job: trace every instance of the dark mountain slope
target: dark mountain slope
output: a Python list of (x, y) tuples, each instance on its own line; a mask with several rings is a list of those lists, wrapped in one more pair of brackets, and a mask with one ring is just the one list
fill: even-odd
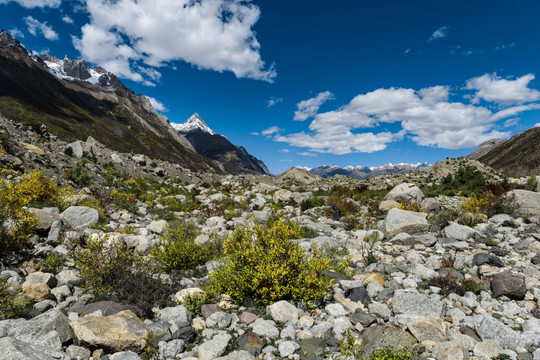
[(509, 139), (499, 144), (478, 158), (479, 161), (492, 167), (508, 176), (528, 176), (540, 174), (540, 127), (536, 127), (516, 135)]
[(177, 163), (185, 167), (205, 171), (221, 171), (214, 162), (195, 153), (188, 142), (171, 128), (166, 118), (156, 113), (146, 97), (142, 95), (136, 95), (111, 74), (106, 72), (102, 75), (110, 79), (101, 86), (73, 78), (66, 80), (60, 79), (52, 74), (42, 58), (33, 55), (16, 40), (12, 38), (4, 31), (0, 31), (0, 114), (16, 121), (28, 123), (41, 123), (46, 124), (50, 132), (67, 141), (86, 138), (91, 136), (112, 149), (124, 152), (136, 152), (160, 159)]

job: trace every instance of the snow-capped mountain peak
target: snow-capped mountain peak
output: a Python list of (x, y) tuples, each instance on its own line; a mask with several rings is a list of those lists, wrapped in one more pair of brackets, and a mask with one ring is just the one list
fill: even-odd
[(176, 131), (184, 133), (188, 133), (197, 129), (201, 130), (208, 133), (212, 135), (216, 134), (200, 117), (197, 113), (194, 113), (185, 123), (181, 124), (175, 123), (171, 123), (171, 125)]

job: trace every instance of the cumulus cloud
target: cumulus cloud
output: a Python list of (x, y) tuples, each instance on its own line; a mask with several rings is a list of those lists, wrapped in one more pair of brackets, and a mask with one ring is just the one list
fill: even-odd
[(283, 129), (280, 128), (276, 126), (273, 126), (266, 129), (261, 132), (261, 135), (265, 136), (269, 136), (275, 134), (276, 134), (283, 130)]
[[(488, 86), (467, 86), (468, 90), (477, 90), (470, 103), (450, 101), (450, 88), (446, 86), (436, 86), (420, 89), (400, 88), (378, 89), (355, 97), (347, 104), (335, 110), (315, 114), (308, 131), (283, 135), (278, 132), (270, 132), (276, 142), (283, 142), (295, 147), (306, 148), (312, 153), (329, 153), (339, 155), (360, 152), (372, 152), (385, 149), (390, 143), (407, 137), (419, 145), (451, 149), (470, 148), (490, 139), (508, 137), (511, 133), (498, 131), (497, 121), (506, 120), (504, 127), (515, 123), (517, 115), (530, 110), (540, 109), (540, 103), (522, 104), (527, 101), (540, 100), (536, 90), (526, 87), (532, 78), (526, 76), (513, 81), (506, 80), (497, 83), (496, 89), (492, 89)], [(475, 99), (479, 97), (493, 101), (508, 104), (502, 107), (497, 103), (489, 107), (479, 105)], [(384, 130), (385, 124), (393, 124), (394, 132)], [(475, 79), (468, 80), (466, 84), (479, 84)]]
[(448, 26), (443, 26), (434, 31), (434, 32), (430, 37), (428, 40), (428, 42), (430, 42), (437, 39), (444, 38), (446, 37), (450, 29), (450, 27)]
[(540, 123), (537, 123), (532, 127), (537, 128), (535, 127), (540, 127)]
[(273, 66), (266, 66), (260, 55), (260, 45), (252, 28), (261, 15), (258, 7), (245, 0), (120, 0), (116, 1), (102, 0), (86, 0), (86, 9), (90, 15), (90, 22), (82, 27), (82, 35), (73, 39), (74, 45), (85, 59), (102, 66), (122, 77), (141, 82), (146, 74), (141, 70), (140, 65), (144, 63), (144, 68), (158, 68), (179, 60), (189, 63), (200, 69), (207, 69), (220, 72), (231, 71), (239, 78), (249, 78), (271, 82), (277, 74)]
[(68, 24), (73, 24), (74, 22), (74, 21), (70, 16), (66, 15), (62, 17), (62, 21)]
[(42, 23), (31, 16), (25, 16), (24, 20), (27, 26), (29, 33), (35, 36), (40, 32), (46, 39), (51, 40), (56, 40), (59, 38), (57, 32), (50, 26), (45, 22)]
[(283, 98), (277, 98), (271, 97), (267, 102), (267, 107), (269, 108), (282, 102), (283, 102)]
[(321, 105), (325, 102), (333, 98), (333, 94), (329, 91), (325, 91), (318, 94), (316, 97), (302, 101), (297, 104), (297, 110), (295, 113), (293, 120), (298, 121), (304, 121), (313, 116), (317, 113)]
[(163, 103), (152, 97), (148, 96), (146, 96), (150, 102), (152, 106), (156, 111), (163, 112), (167, 112), (168, 110)]
[(0, 0), (0, 4), (6, 4), (10, 2), (14, 2), (26, 8), (33, 8), (38, 7), (42, 8), (47, 7), (57, 7), (61, 5), (62, 0)]
[(24, 38), (24, 33), (20, 30), (18, 28), (14, 28), (10, 30), (9, 31), (10, 35), (15, 38), (21, 39)]
[(476, 93), (472, 99), (472, 103), (477, 103), (481, 100), (497, 103), (505, 105), (512, 104), (519, 104), (536, 101), (540, 100), (540, 92), (534, 89), (529, 88), (529, 83), (535, 78), (535, 74), (527, 74), (515, 79), (503, 79), (495, 73), (491, 74), (485, 74), (479, 77), (473, 78), (467, 81), (465, 89), (470, 90), (475, 90)]

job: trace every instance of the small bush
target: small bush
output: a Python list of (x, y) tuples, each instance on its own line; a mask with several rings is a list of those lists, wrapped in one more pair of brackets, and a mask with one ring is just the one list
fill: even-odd
[(354, 201), (345, 195), (341, 194), (337, 194), (328, 196), (325, 202), (327, 215), (332, 217), (338, 221), (342, 216), (352, 215), (357, 211)]
[(441, 288), (441, 294), (446, 296), (453, 292), (461, 296), (465, 295), (465, 290), (463, 286), (457, 281), (449, 276), (438, 276), (433, 278), (428, 281), (428, 285), (436, 287)]
[(318, 197), (312, 197), (302, 201), (300, 205), (302, 211), (304, 211), (311, 208), (323, 206), (324, 205), (324, 201), (322, 198)]
[(77, 185), (80, 187), (84, 187), (91, 183), (91, 177), (88, 175), (87, 170), (82, 162), (78, 162), (71, 170), (65, 170), (66, 178), (72, 181)]
[(106, 235), (88, 242), (85, 247), (77, 252), (75, 262), (81, 272), (81, 278), (84, 287), (96, 295), (96, 300), (111, 300), (132, 305), (136, 313), (142, 317), (153, 317), (152, 308), (173, 306), (172, 295), (179, 289), (179, 284), (174, 281), (165, 283), (153, 274), (152, 267), (139, 254), (128, 249), (124, 242), (111, 240)]
[(52, 253), (47, 254), (46, 258), (42, 261), (41, 266), (41, 271), (45, 272), (50, 273), (56, 274), (62, 270), (64, 264), (65, 258), (64, 256), (58, 253), (50, 252)]
[(214, 242), (209, 242), (203, 245), (196, 245), (194, 241), (199, 234), (198, 228), (193, 223), (177, 222), (176, 224), (172, 224), (168, 232), (157, 245), (152, 248), (151, 253), (158, 263), (170, 269), (191, 269), (205, 263), (215, 256), (218, 249)]
[(15, 318), (19, 318), (25, 315), (28, 309), (30, 302), (30, 300), (23, 295), (20, 291), (13, 292), (8, 292), (8, 288), (6, 279), (0, 277), (0, 320)]
[(398, 349), (391, 347), (384, 347), (379, 349), (374, 350), (369, 356), (360, 358), (363, 360), (411, 360), (416, 359), (417, 355), (416, 351), (411, 350), (407, 348)]
[(292, 240), (302, 237), (302, 232), (299, 226), (295, 224), (287, 224), (280, 219), (271, 226), (264, 226), (256, 225), (252, 228), (237, 229), (224, 243), (224, 251), (226, 255), (223, 265), (211, 273), (211, 288), (216, 294), (225, 293), (229, 295), (238, 303), (253, 301), (261, 305), (267, 305), (279, 300), (314, 301), (323, 299), (332, 283), (331, 279), (322, 276), (323, 271), (331, 267), (332, 259), (314, 248), (312, 256), (308, 259), (303, 250)]
[(398, 204), (398, 208), (402, 210), (418, 212), (426, 212), (426, 211), (422, 209), (420, 205), (416, 202), (412, 201), (414, 202), (412, 202), (405, 204), (400, 203)]

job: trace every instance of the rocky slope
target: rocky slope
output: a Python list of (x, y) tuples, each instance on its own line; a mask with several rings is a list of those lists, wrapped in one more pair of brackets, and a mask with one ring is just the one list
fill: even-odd
[(506, 140), (498, 139), (492, 139), (481, 144), (478, 148), (471, 153), (466, 156), (466, 158), (477, 160), (483, 155), (503, 143)]
[(509, 139), (498, 144), (488, 151), (478, 157), (479, 161), (492, 167), (510, 177), (519, 176), (529, 176), (538, 174), (540, 171), (540, 128), (536, 127), (516, 135)]
[(244, 147), (234, 145), (224, 136), (216, 133), (200, 118), (198, 114), (193, 114), (184, 124), (172, 124), (173, 128), (186, 138), (198, 153), (216, 161), (221, 164), (225, 172), (233, 174), (254, 174), (271, 175), (264, 163), (260, 160), (249, 154)]
[[(507, 212), (488, 215), (466, 213), (462, 196), (440, 196), (425, 198), (423, 190), (436, 186), (435, 174), (470, 164), (468, 159), (448, 159), (429, 174), (402, 174), (360, 181), (339, 175), (325, 180), (302, 169), (292, 169), (275, 179), (263, 176), (227, 176), (194, 174), (175, 179), (184, 170), (173, 164), (143, 156), (116, 152), (94, 141), (66, 144), (40, 128), (42, 135), (27, 127), (5, 120), (0, 125), (0, 167), (5, 176), (0, 183), (0, 197), (24, 179), (15, 170), (41, 169), (58, 182), (79, 186), (61, 169), (86, 159), (85, 167), (93, 179), (82, 192), (70, 196), (60, 205), (27, 203), (27, 211), (36, 214), (37, 228), (30, 236), (26, 251), (0, 257), (0, 279), (7, 287), (5, 295), (20, 291), (32, 301), (24, 317), (0, 320), (0, 359), (164, 360), (313, 359), (360, 359), (385, 346), (414, 351), (419, 359), (540, 359), (540, 192), (516, 190), (509, 194)], [(311, 258), (313, 247), (332, 248), (337, 260), (347, 259), (345, 270), (325, 270), (322, 276), (334, 279), (323, 301), (278, 301), (259, 308), (248, 301), (236, 304), (225, 294), (215, 298), (203, 298), (201, 308), (194, 307), (193, 299), (202, 296), (205, 283), (213, 277), (216, 261), (210, 261), (189, 271), (156, 273), (152, 279), (173, 290), (170, 298), (156, 299), (147, 313), (133, 305), (152, 298), (145, 287), (124, 295), (121, 302), (101, 301), (83, 283), (80, 251), (102, 238), (109, 247), (118, 244), (155, 262), (152, 251), (178, 220), (194, 224), (199, 234), (195, 240), (197, 246), (228, 238), (235, 229), (268, 223), (277, 217), (295, 222), (307, 229), (303, 238), (292, 240)], [(101, 214), (87, 203), (93, 201), (95, 187), (109, 191), (112, 199)], [(358, 185), (382, 183), (393, 191), (369, 192)], [(322, 197), (323, 205), (301, 209), (302, 200)], [(351, 198), (336, 203), (335, 198), (346, 196), (343, 187), (333, 192), (336, 184), (350, 187)], [(53, 270), (45, 260), (53, 254), (62, 260)], [(135, 284), (140, 274), (134, 269), (123, 277)], [(411, 204), (422, 212), (398, 209)], [(2, 227), (13, 226), (2, 213)], [(335, 207), (341, 207), (351, 214), (336, 214)], [(99, 199), (108, 200), (102, 192)]]
[(428, 163), (409, 164), (405, 163), (395, 164), (391, 163), (381, 166), (368, 167), (366, 166), (348, 166), (344, 168), (329, 165), (321, 166), (311, 169), (310, 172), (324, 178), (336, 175), (343, 175), (358, 179), (364, 179), (373, 177), (386, 175), (407, 173), (419, 171), (429, 171), (432, 165)]
[(48, 56), (43, 58), (32, 54), (5, 31), (0, 30), (0, 115), (16, 121), (36, 126), (44, 123), (51, 133), (66, 141), (85, 140), (90, 136), (112, 149), (123, 152), (137, 151), (153, 158), (172, 161), (188, 168), (204, 171), (220, 171), (216, 163), (194, 152), (188, 141), (172, 129), (166, 117), (156, 113), (145, 95), (137, 95), (127, 88), (112, 74), (100, 68), (90, 69), (84, 61), (59, 60)]

